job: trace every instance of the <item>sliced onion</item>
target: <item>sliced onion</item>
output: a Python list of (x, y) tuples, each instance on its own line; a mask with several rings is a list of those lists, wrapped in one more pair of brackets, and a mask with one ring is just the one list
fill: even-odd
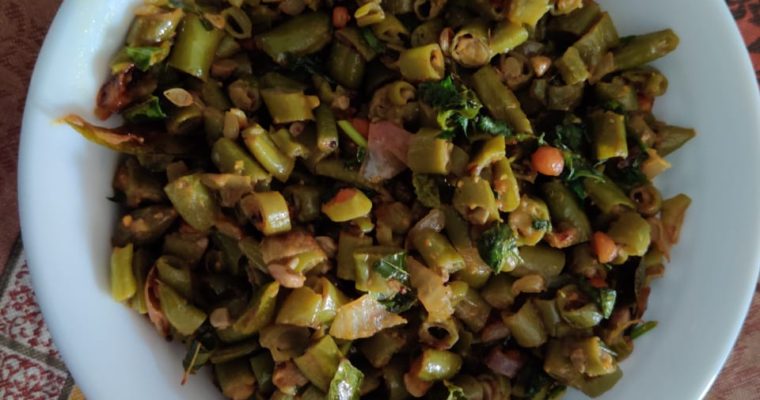
[(406, 319), (396, 314), (387, 311), (385, 307), (369, 295), (364, 295), (358, 299), (339, 308), (330, 329), (329, 334), (337, 339), (350, 340), (354, 340), (364, 338), (368, 338), (385, 329), (405, 324), (407, 323)]
[(368, 155), (362, 167), (361, 172), (362, 176), (372, 182), (379, 182), (391, 179), (406, 169), (406, 165), (407, 155), (411, 133), (396, 125), (387, 121), (381, 121), (370, 125), (368, 140)]

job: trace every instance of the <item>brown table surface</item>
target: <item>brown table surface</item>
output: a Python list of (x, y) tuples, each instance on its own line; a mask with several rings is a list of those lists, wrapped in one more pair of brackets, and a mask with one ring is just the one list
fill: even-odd
[[(20, 125), (27, 88), (37, 54), (60, 0), (0, 0), (0, 111), (0, 209), (5, 210), (0, 216), (0, 399), (83, 399), (55, 348), (34, 298), (20, 240), (16, 192), (16, 167)], [(747, 321), (730, 358), (707, 397), (711, 399), (747, 400), (760, 399), (760, 290), (758, 286)], [(727, 0), (728, 4), (743, 34), (754, 61), (760, 83), (760, 0)]]

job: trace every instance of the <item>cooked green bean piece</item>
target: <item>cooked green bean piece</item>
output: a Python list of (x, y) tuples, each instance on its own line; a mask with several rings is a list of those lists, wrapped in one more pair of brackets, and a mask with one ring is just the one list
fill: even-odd
[(419, 47), (436, 43), (438, 42), (441, 32), (445, 26), (445, 22), (440, 19), (433, 19), (417, 26), (412, 32), (411, 37), (411, 43), (412, 47)]
[(660, 156), (664, 157), (676, 151), (689, 141), (696, 137), (696, 131), (693, 129), (684, 128), (673, 126), (662, 126), (657, 129), (657, 138), (655, 148)]
[(328, 64), (330, 75), (337, 82), (351, 89), (357, 89), (361, 87), (365, 72), (366, 63), (362, 55), (351, 47), (341, 42), (337, 41), (333, 44)]
[(517, 209), (511, 212), (508, 218), (509, 225), (517, 237), (517, 246), (533, 246), (540, 242), (551, 227), (551, 220), (548, 208), (545, 202), (539, 199), (528, 196), (523, 196)]
[(489, 47), (492, 55), (505, 54), (521, 45), (527, 41), (529, 37), (529, 32), (525, 27), (519, 24), (508, 21), (498, 23), (492, 33), (489, 40)]
[(604, 12), (601, 16), (590, 28), (573, 46), (577, 49), (588, 67), (595, 68), (602, 58), (610, 48), (616, 47), (619, 42), (619, 37), (616, 29), (608, 13)]
[(553, 85), (549, 85), (546, 94), (547, 108), (551, 110), (560, 111), (568, 111), (577, 107), (583, 99), (584, 91), (584, 83), (577, 83), (579, 84), (561, 86)]
[(508, 17), (512, 22), (526, 25), (532, 28), (535, 27), (538, 22), (549, 10), (551, 1), (549, 0), (514, 0), (510, 3)]
[(125, 246), (129, 243), (140, 245), (153, 243), (166, 233), (177, 218), (177, 210), (167, 206), (154, 205), (135, 210), (123, 216), (117, 225), (113, 240), (114, 244), (118, 246)]
[(188, 302), (188, 300), (179, 295), (176, 291), (163, 282), (158, 281), (158, 296), (162, 311), (168, 321), (175, 330), (182, 335), (187, 336), (192, 335), (203, 323), (207, 317), (205, 313)]
[(591, 328), (599, 324), (602, 320), (603, 316), (597, 306), (593, 302), (589, 301), (583, 293), (574, 285), (567, 285), (557, 291), (556, 303), (561, 317), (574, 328), (579, 329)]
[(310, 149), (305, 145), (295, 140), (294, 136), (286, 129), (282, 128), (270, 134), (271, 139), (280, 150), (288, 157), (293, 159), (298, 158), (308, 158), (310, 154)]
[(606, 177), (600, 179), (594, 178), (585, 178), (582, 182), (587, 193), (595, 205), (605, 214), (611, 214), (618, 210), (627, 208), (632, 209), (637, 207), (628, 197), (621, 188), (616, 185), (613, 181)]
[(331, 41), (332, 33), (330, 18), (327, 14), (318, 12), (314, 13), (306, 13), (292, 18), (272, 29), (262, 34), (256, 36), (256, 45), (267, 54), (276, 62), (280, 64), (286, 64), (289, 56), (304, 56), (318, 52)]
[(628, 156), (628, 148), (626, 135), (625, 116), (611, 111), (598, 111), (591, 115), (592, 132), (594, 143), (595, 155), (598, 160), (603, 161), (611, 158), (620, 157), (624, 158)]
[(322, 206), (322, 212), (326, 214), (333, 222), (345, 222), (359, 218), (368, 215), (372, 208), (372, 203), (369, 198), (360, 191), (356, 189), (342, 189), (328, 202)]
[(532, 134), (533, 130), (531, 123), (521, 108), (519, 101), (514, 94), (507, 86), (502, 83), (498, 74), (494, 68), (490, 66), (485, 66), (476, 72), (473, 76), (473, 86), (480, 99), (493, 116), (498, 119), (506, 121), (518, 132)]
[(128, 300), (134, 296), (137, 292), (138, 287), (137, 282), (133, 268), (133, 261), (134, 247), (131, 243), (123, 247), (114, 247), (112, 252), (110, 264), (111, 290), (111, 295), (115, 300), (120, 302)]
[(517, 277), (524, 277), (530, 275), (537, 274), (542, 276), (548, 281), (558, 276), (562, 271), (566, 262), (566, 257), (564, 252), (550, 247), (542, 246), (525, 246), (520, 248), (520, 255), (522, 259), (513, 271), (509, 272), (510, 275)]
[(337, 370), (330, 383), (327, 395), (326, 400), (359, 400), (360, 396), (360, 389), (365, 376), (362, 372), (351, 364), (348, 359), (343, 358), (339, 364)]
[(338, 148), (339, 142), (339, 137), (337, 129), (337, 122), (332, 110), (326, 104), (322, 104), (315, 110), (315, 114), (317, 125), (317, 147), (323, 152), (329, 154), (333, 152)]
[(521, 346), (529, 348), (533, 348), (543, 345), (547, 340), (547, 334), (540, 315), (538, 311), (532, 302), (526, 302), (516, 313), (509, 315), (503, 315), (502, 319), (509, 329), (512, 336), (517, 342)]
[(555, 65), (560, 72), (565, 82), (569, 85), (574, 85), (578, 83), (585, 82), (590, 76), (587, 66), (582, 58), (578, 49), (574, 47), (570, 47), (559, 60), (555, 61)]
[(303, 374), (308, 378), (311, 383), (323, 391), (327, 391), (330, 387), (330, 383), (338, 369), (342, 357), (339, 349), (334, 340), (329, 336), (324, 336), (319, 340), (308, 348), (304, 354), (294, 359), (295, 363)]
[(253, 112), (258, 111), (262, 104), (258, 81), (252, 77), (243, 77), (230, 84), (227, 89), (227, 93), (234, 106), (246, 112)]
[(371, 29), (377, 37), (379, 39), (384, 42), (394, 45), (403, 46), (406, 40), (409, 36), (409, 32), (402, 22), (392, 15), (387, 14), (384, 20), (376, 24), (372, 25)]
[(483, 299), (491, 306), (499, 310), (506, 310), (514, 303), (516, 295), (512, 291), (512, 286), (515, 280), (515, 279), (507, 274), (497, 274), (490, 279), (485, 287), (482, 289), (480, 293)]
[(635, 37), (616, 50), (614, 55), (615, 63), (616, 70), (624, 70), (642, 66), (665, 56), (676, 49), (680, 41), (679, 37), (671, 30), (665, 30)]
[(203, 122), (203, 112), (200, 107), (193, 105), (179, 109), (168, 117), (166, 121), (166, 128), (168, 133), (172, 135), (186, 135), (192, 133), (202, 126)]
[(277, 296), (279, 292), (280, 286), (276, 281), (260, 287), (254, 294), (247, 308), (233, 324), (232, 328), (234, 331), (244, 335), (248, 335), (256, 333), (271, 323), (275, 317)]
[(294, 91), (299, 92), (307, 90), (308, 86), (300, 81), (274, 71), (265, 74), (259, 78), (259, 84), (262, 89), (284, 89), (288, 91)]
[(158, 45), (165, 41), (173, 38), (184, 17), (184, 12), (180, 9), (176, 9), (170, 12), (159, 12), (154, 14), (142, 15), (135, 17), (127, 35), (126, 42), (128, 46), (145, 46)]
[(449, 0), (413, 0), (413, 9), (415, 14), (420, 20), (425, 21), (431, 20), (438, 17), (443, 11)]
[(465, 177), (458, 182), (452, 202), (454, 208), (469, 222), (476, 225), (484, 225), (491, 222), (500, 220), (500, 215), (494, 194), (488, 182), (484, 179), (479, 178)]
[(587, 241), (591, 235), (591, 226), (588, 217), (576, 200), (573, 193), (563, 184), (557, 180), (553, 180), (543, 185), (542, 190), (544, 198), (550, 210), (554, 228), (554, 233), (566, 233), (566, 239), (563, 243), (562, 248)]
[(248, 398), (253, 395), (256, 382), (255, 376), (252, 372), (248, 363), (243, 360), (237, 360), (215, 365), (215, 375), (223, 394), (229, 398), (236, 400), (243, 400)]
[(690, 206), (692, 201), (689, 197), (683, 194), (678, 195), (665, 201), (662, 204), (662, 213), (661, 218), (665, 232), (668, 237), (669, 242), (673, 244), (677, 243), (680, 237), (680, 232), (682, 227), (686, 212)]
[(553, 19), (548, 25), (548, 30), (567, 33), (579, 37), (589, 30), (593, 23), (597, 21), (600, 14), (601, 10), (598, 4), (594, 2), (584, 2), (583, 6), (567, 15), (564, 15)]
[(259, 341), (261, 346), (269, 350), (272, 356), (273, 360), (277, 363), (288, 361), (304, 353), (309, 344), (310, 333), (308, 328), (298, 327), (288, 325), (266, 324), (259, 334)]
[(238, 42), (232, 36), (228, 34), (222, 40), (217, 48), (215, 56), (218, 58), (229, 58), (234, 56), (240, 52), (242, 48)]
[(407, 342), (407, 340), (402, 331), (396, 329), (384, 330), (364, 341), (359, 345), (359, 349), (373, 367), (378, 368), (386, 367), (396, 353), (403, 349)]
[(208, 77), (215, 53), (218, 46), (224, 36), (224, 31), (215, 28), (207, 29), (199, 16), (192, 14), (188, 14), (185, 18), (179, 33), (171, 55), (169, 59), (169, 66), (205, 81)]
[(222, 11), (221, 16), (226, 19), (225, 30), (231, 37), (237, 39), (249, 39), (252, 35), (252, 23), (250, 19), (243, 10), (237, 7), (231, 7)]
[(407, 158), (409, 167), (413, 172), (420, 174), (440, 174), (444, 175), (448, 173), (451, 155), (454, 146), (449, 142), (438, 137), (436, 132), (429, 132), (425, 131), (412, 136), (409, 145)]
[(274, 388), (272, 381), (272, 376), (274, 368), (274, 362), (271, 356), (266, 352), (262, 352), (250, 359), (250, 365), (256, 380), (259, 392), (266, 393), (271, 392)]
[(454, 36), (449, 51), (451, 58), (464, 67), (469, 68), (481, 67), (490, 61), (492, 54), (489, 45), (489, 39), (488, 26), (482, 21), (476, 20), (477, 21), (464, 25)]
[(321, 307), (322, 297), (310, 288), (304, 286), (293, 290), (284, 301), (280, 308), (277, 316), (275, 320), (276, 324), (285, 324), (306, 327), (317, 328), (318, 324), (317, 317)]
[(451, 378), (457, 374), (461, 368), (463, 361), (461, 356), (452, 352), (443, 350), (425, 349), (417, 360), (413, 362), (412, 370), (410, 374), (417, 378), (427, 382), (438, 381)]
[(519, 185), (512, 169), (511, 162), (506, 158), (495, 161), (492, 172), (493, 180), (493, 189), (497, 196), (497, 201), (500, 212), (511, 212), (517, 209), (520, 203), (520, 196)]
[(319, 97), (306, 95), (302, 92), (277, 89), (261, 89), (261, 95), (268, 110), (276, 124), (284, 124), (303, 121), (311, 121), (315, 120), (313, 110), (320, 105)]
[(253, 182), (268, 185), (271, 180), (271, 176), (240, 146), (232, 140), (225, 138), (221, 138), (213, 145), (211, 153), (211, 158), (214, 163), (221, 172), (249, 176)]
[(383, 7), (386, 12), (390, 14), (397, 15), (405, 14), (413, 12), (413, 6), (414, 0), (384, 0), (383, 3)]
[(160, 280), (168, 285), (182, 296), (187, 298), (192, 295), (192, 280), (190, 270), (181, 261), (170, 256), (161, 256), (155, 263), (156, 269)]
[(437, 42), (403, 51), (400, 56), (398, 64), (400, 69), (401, 74), (406, 80), (415, 82), (426, 81), (437, 81), (444, 78), (445, 68), (445, 61), (443, 53)]
[(445, 236), (431, 229), (426, 229), (412, 234), (412, 242), (417, 251), (421, 254), (427, 265), (431, 268), (443, 274), (447, 274), (454, 273), (464, 268), (464, 260), (451, 244)]
[(195, 174), (185, 176), (177, 179), (167, 185), (164, 189), (168, 197), (181, 217), (189, 224), (198, 230), (205, 231), (209, 229), (215, 224), (216, 218), (219, 213), (219, 206), (217, 202), (203, 183), (201, 175)]
[(242, 199), (240, 205), (245, 215), (252, 220), (257, 229), (268, 236), (290, 231), (291, 227), (290, 215), (288, 205), (281, 192), (261, 192), (254, 193)]
[(288, 156), (281, 151), (275, 144), (268, 132), (267, 132), (258, 124), (248, 128), (242, 132), (242, 137), (248, 149), (262, 166), (280, 182), (286, 182), (289, 178), (295, 166), (295, 159)]
[(363, 188), (375, 190), (379, 187), (363, 178), (356, 169), (348, 168), (342, 160), (338, 159), (326, 159), (317, 163), (314, 168), (317, 175), (330, 178), (342, 182), (351, 184)]
[(477, 248), (469, 237), (469, 227), (467, 223), (457, 211), (450, 207), (444, 209), (446, 216), (446, 232), (452, 243), (464, 259), (465, 263), (464, 268), (454, 274), (454, 278), (465, 283), (470, 287), (477, 289), (483, 287), (487, 282), (493, 271), (481, 258)]
[(656, 69), (651, 67), (643, 67), (641, 68), (628, 70), (622, 73), (621, 75), (624, 80), (635, 86), (637, 90), (646, 96), (651, 97), (658, 97), (664, 95), (667, 91), (669, 84), (669, 82), (666, 76)]
[(375, 0), (366, 2), (357, 9), (354, 15), (358, 26), (361, 27), (377, 24), (384, 21), (386, 17), (385, 13), (379, 1), (373, 1)]
[(460, 320), (473, 332), (479, 332), (486, 324), (491, 311), (491, 307), (474, 288), (468, 288), (463, 298), (458, 303), (455, 308), (455, 315)]
[(611, 225), (608, 234), (620, 247), (618, 257), (624, 261), (629, 256), (643, 256), (646, 252), (651, 242), (651, 229), (649, 223), (636, 212), (628, 211), (621, 214)]
[(611, 83), (599, 82), (595, 85), (595, 93), (597, 98), (601, 104), (619, 104), (623, 111), (629, 112), (638, 110), (639, 107), (637, 94), (633, 87), (624, 84), (617, 80), (613, 80)]

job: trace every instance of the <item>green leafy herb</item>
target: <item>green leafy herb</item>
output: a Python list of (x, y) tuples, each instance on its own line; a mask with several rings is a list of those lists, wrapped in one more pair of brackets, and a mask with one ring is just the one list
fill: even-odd
[(479, 115), (482, 105), (473, 92), (462, 84), (455, 82), (454, 77), (450, 75), (438, 82), (427, 82), (420, 85), (418, 91), (421, 100), (435, 109), (438, 113), (436, 120), (443, 132), (440, 138), (451, 139), (459, 134), (466, 136), (470, 133), (470, 128), (475, 126), (474, 121)]
[(367, 43), (375, 52), (380, 53), (385, 52), (385, 47), (383, 43), (377, 38), (371, 28), (366, 27), (361, 30), (362, 36)]
[(581, 279), (579, 282), (579, 288), (596, 303), (605, 319), (609, 318), (614, 310), (617, 298), (617, 294), (616, 290), (608, 288), (596, 288), (590, 285), (588, 281)]
[(435, 178), (431, 177), (430, 175), (420, 174), (413, 174), (413, 178), (412, 181), (417, 199), (423, 206), (430, 208), (438, 208), (441, 204), (439, 187)]
[(481, 133), (488, 134), (494, 136), (505, 136), (509, 137), (514, 135), (513, 131), (506, 122), (493, 119), (491, 116), (481, 115), (477, 117), (475, 124), (475, 129)]
[(496, 273), (500, 273), (504, 268), (509, 266), (513, 267), (522, 261), (519, 252), (515, 236), (511, 229), (508, 225), (501, 223), (497, 223), (484, 232), (478, 241), (477, 246), (480, 255), (483, 259)]
[(155, 96), (150, 96), (148, 99), (125, 110), (122, 114), (127, 121), (131, 123), (139, 123), (162, 120), (168, 116), (163, 111), (160, 105), (159, 99)]
[(403, 293), (399, 293), (389, 299), (379, 300), (380, 303), (390, 312), (398, 314), (408, 311), (416, 305), (418, 301), (416, 294), (413, 291), (409, 290)]
[(654, 329), (658, 325), (658, 321), (650, 321), (634, 326), (631, 331), (630, 335), (631, 339), (635, 340), (650, 331)]
[(409, 281), (409, 274), (406, 267), (406, 254), (403, 250), (383, 257), (375, 263), (375, 269), (383, 278), (396, 280), (406, 285)]
[(168, 47), (126, 47), (125, 52), (127, 56), (137, 68), (143, 71), (147, 71), (151, 67), (163, 61), (169, 54)]
[(429, 105), (436, 108), (448, 109), (458, 107), (462, 101), (458, 90), (451, 75), (438, 82), (426, 82), (419, 85), (418, 92), (420, 99)]
[(587, 137), (585, 129), (582, 125), (570, 123), (556, 126), (554, 134), (555, 138), (554, 142), (555, 146), (569, 150), (576, 153), (581, 153), (585, 144), (587, 143)]

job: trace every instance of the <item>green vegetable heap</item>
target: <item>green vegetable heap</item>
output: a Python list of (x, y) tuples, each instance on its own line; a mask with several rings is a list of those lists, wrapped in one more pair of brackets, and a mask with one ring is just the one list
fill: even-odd
[(122, 128), (104, 129), (72, 115), (63, 119), (86, 138), (123, 154), (113, 181), (114, 198), (123, 209), (112, 240), (111, 283), (113, 298), (146, 315), (161, 335), (186, 345), (185, 378), (208, 366), (224, 396), (234, 399), (558, 399), (568, 386), (595, 397), (610, 389), (623, 375), (617, 363), (633, 352), (633, 340), (657, 325), (643, 320), (652, 279), (661, 276), (691, 200), (683, 194), (664, 200), (651, 181), (672, 166), (664, 158), (695, 136), (695, 131), (659, 122), (652, 112), (655, 99), (667, 92), (667, 77), (647, 64), (675, 50), (679, 39), (671, 30), (620, 38), (610, 17), (592, 0), (362, 0), (152, 0), (137, 9), (124, 46), (113, 59), (110, 77), (97, 95), (97, 117), (122, 116)]

